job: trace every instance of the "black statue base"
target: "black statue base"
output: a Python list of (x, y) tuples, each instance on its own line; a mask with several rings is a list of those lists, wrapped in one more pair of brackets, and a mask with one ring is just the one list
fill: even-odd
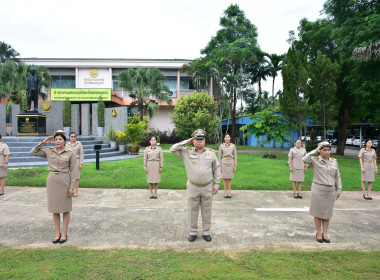
[(17, 115), (17, 122), (18, 126), (17, 135), (20, 136), (42, 136), (47, 135), (46, 132), (46, 116), (41, 113), (35, 113), (30, 111), (25, 113), (21, 113)]

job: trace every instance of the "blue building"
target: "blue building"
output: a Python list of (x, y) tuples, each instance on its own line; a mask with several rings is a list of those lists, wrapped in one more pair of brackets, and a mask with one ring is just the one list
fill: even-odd
[[(260, 147), (261, 145), (262, 137), (257, 137), (254, 135), (249, 135), (244, 138), (243, 131), (240, 131), (240, 128), (245, 125), (254, 122), (254, 120), (247, 117), (239, 117), (235, 119), (237, 133), (239, 136), (239, 144), (246, 143), (246, 145), (251, 146)], [(284, 148), (289, 150), (290, 148), (294, 146), (293, 140), (300, 138), (299, 130), (292, 130), (288, 130), (290, 136), (286, 138), (288, 142), (284, 142)], [(224, 119), (222, 122), (222, 127), (223, 135), (226, 131), (231, 132), (232, 128), (232, 119)], [(306, 118), (306, 124), (307, 128), (321, 128), (321, 126), (313, 123), (312, 119)], [(264, 147), (269, 147), (268, 143), (264, 136)], [(281, 143), (276, 143), (276, 148), (281, 148)], [(281, 112), (276, 112), (275, 115), (281, 115)], [(270, 147), (273, 148), (273, 141), (270, 145)]]

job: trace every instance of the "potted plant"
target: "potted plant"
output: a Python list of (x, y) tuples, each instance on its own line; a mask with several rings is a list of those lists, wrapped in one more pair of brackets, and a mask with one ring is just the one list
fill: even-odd
[(100, 96), (98, 103), (97, 109), (98, 125), (97, 130), (98, 136), (103, 136), (104, 134), (104, 125), (105, 123), (104, 118), (105, 104)]
[(133, 116), (129, 118), (129, 122), (127, 126), (123, 126), (126, 128), (127, 138), (131, 144), (129, 148), (129, 152), (132, 154), (138, 154), (139, 150), (139, 144), (142, 139), (145, 138), (148, 133), (149, 133), (148, 128), (148, 122), (146, 118), (145, 117), (143, 121), (136, 121), (139, 119), (137, 114), (137, 116)]
[(69, 99), (70, 98), (66, 98), (64, 102), (63, 111), (63, 122), (64, 130), (67, 136), (68, 135), (70, 134), (71, 126), (71, 103)]
[(111, 126), (107, 134), (106, 132), (105, 135), (109, 140), (110, 142), (110, 148), (116, 148), (117, 134), (117, 133), (113, 128), (112, 126)]
[(122, 132), (118, 130), (117, 133), (117, 140), (119, 143), (119, 151), (124, 152), (125, 152), (125, 146), (127, 139), (127, 133), (126, 131)]

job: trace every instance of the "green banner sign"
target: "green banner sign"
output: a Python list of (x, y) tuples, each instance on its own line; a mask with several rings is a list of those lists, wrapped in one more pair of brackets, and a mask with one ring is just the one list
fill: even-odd
[(110, 88), (94, 89), (90, 88), (90, 89), (81, 88), (77, 89), (53, 88), (51, 90), (51, 100), (54, 101), (63, 101), (67, 99), (65, 98), (69, 98), (71, 102), (72, 101), (95, 101), (99, 100), (100, 96), (104, 101), (111, 101), (112, 91)]

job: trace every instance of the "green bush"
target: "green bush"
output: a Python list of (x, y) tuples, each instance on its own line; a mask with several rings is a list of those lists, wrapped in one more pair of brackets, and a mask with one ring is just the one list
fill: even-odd
[(105, 133), (105, 136), (111, 141), (115, 141), (115, 143), (118, 139), (118, 135), (115, 129), (111, 126), (109, 129), (108, 133)]
[(98, 122), (98, 127), (104, 127), (104, 118), (105, 104), (103, 100), (101, 99), (103, 98), (99, 98), (97, 110)]
[(64, 100), (63, 115), (63, 123), (64, 127), (71, 127), (71, 103), (69, 99), (70, 98), (66, 98), (65, 102)]

